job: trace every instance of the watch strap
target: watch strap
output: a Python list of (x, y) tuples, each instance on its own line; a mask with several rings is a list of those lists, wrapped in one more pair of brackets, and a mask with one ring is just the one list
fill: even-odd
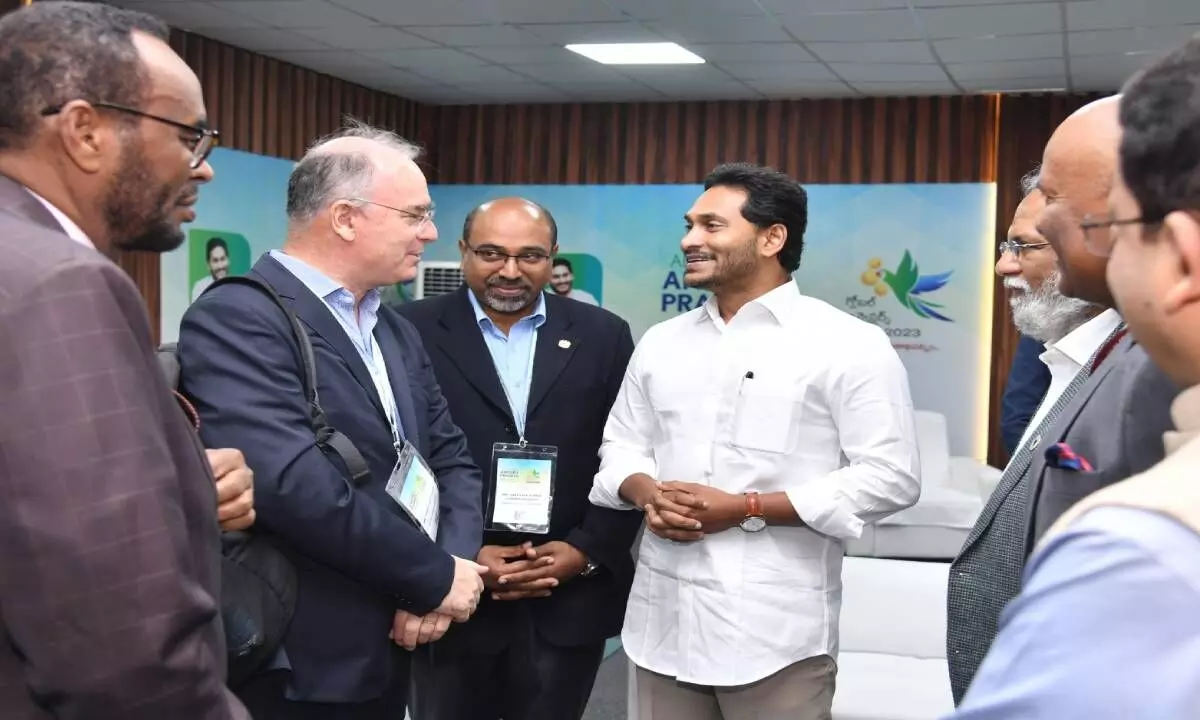
[(762, 507), (761, 498), (757, 492), (750, 491), (745, 493), (746, 509), (746, 517), (762, 517)]

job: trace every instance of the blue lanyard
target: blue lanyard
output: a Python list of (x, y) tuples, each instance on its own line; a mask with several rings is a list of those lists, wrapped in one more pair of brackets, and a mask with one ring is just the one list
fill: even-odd
[(535, 328), (532, 333), (528, 360), (525, 368), (526, 390), (526, 402), (524, 407), (518, 408), (506, 379), (507, 373), (502, 373), (497, 366), (497, 374), (514, 420), (519, 436), (519, 444), (523, 447), (527, 445), (525, 434), (528, 406), (528, 399), (532, 389), (532, 375), (539, 330)]

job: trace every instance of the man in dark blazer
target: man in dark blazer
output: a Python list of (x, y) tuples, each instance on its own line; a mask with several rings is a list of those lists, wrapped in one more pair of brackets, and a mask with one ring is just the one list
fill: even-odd
[[(211, 141), (199, 80), (167, 44), (168, 28), (155, 18), (103, 4), (37, 3), (0, 18), (0, 238), (0, 574), (0, 715), (6, 720), (85, 718), (97, 720), (241, 719), (250, 717), (225, 686), (225, 644), (219, 613), (220, 551), (214, 482), (205, 453), (158, 372), (149, 320), (136, 286), (105, 254), (115, 249), (163, 252), (179, 246), (199, 186), (213, 177), (206, 160)], [(238, 460), (222, 452), (221, 472)], [(100, 98), (122, 111), (81, 98)]]
[[(956, 703), (961, 700), (996, 635), (1002, 609), (1019, 591), (1022, 571), (1036, 540), (1071, 505), (1094, 491), (1150, 468), (1164, 457), (1161, 435), (1171, 427), (1169, 407), (1178, 390), (1121, 328), (1112, 333), (1010, 464), (951, 569), (948, 599), (948, 662)], [(1050, 242), (1058, 257), (1061, 293), (1109, 308), (1116, 306), (1105, 280), (1110, 224), (1082, 218), (1106, 218), (1108, 193), (1116, 170), (1119, 131), (1116, 97), (1108, 97), (1083, 107), (1058, 127), (1045, 149), (1039, 184), (1048, 201), (1038, 220), (1038, 232)], [(1046, 453), (1060, 442), (1089, 462), (1093, 469), (1067, 470), (1048, 461)]]
[(478, 561), (490, 568), (485, 578), (490, 592), (470, 622), (453, 628), (442, 640), (417, 652), (412, 709), (414, 720), (570, 720), (583, 714), (602, 658), (605, 639), (619, 634), (633, 571), (631, 548), (642, 517), (596, 507), (588, 502), (606, 418), (618, 391), (634, 346), (628, 324), (606, 310), (543, 292), (551, 273), (557, 230), (549, 211), (521, 198), (502, 198), (484, 204), (468, 215), (460, 243), (466, 286), (456, 292), (404, 306), (401, 311), (420, 331), (452, 413), (465, 431), (472, 454), (492, 486), (493, 444), (526, 442), (558, 449), (553, 504), (546, 532), (488, 531)]
[(1039, 357), (1046, 349), (1043, 342), (1026, 335), (1021, 335), (1011, 365), (1002, 399), (1001, 418), (1001, 435), (1008, 456), (1016, 452), (1020, 440), (1046, 394), (1051, 378), (1050, 371)]
[[(241, 448), (256, 476), (257, 525), (274, 535), (298, 571), (297, 605), (278, 665), (291, 668), (290, 677), (267, 673), (241, 693), (256, 720), (307, 718), (393, 720), (403, 716), (410, 654), (392, 641), (411, 647), (442, 635), (452, 620), (466, 621), (480, 596), (482, 567), (473, 563), (482, 539), (480, 476), (458, 427), (453, 423), (419, 336), (408, 322), (380, 304), (378, 287), (412, 279), (423, 247), (437, 237), (427, 185), (415, 161), (419, 149), (391, 133), (357, 124), (315, 145), (294, 168), (288, 187), (288, 236), (283, 249), (262, 256), (249, 275), (271, 286), (304, 324), (312, 343), (320, 402), (330, 425), (349, 438), (369, 464), (370, 476), (361, 482), (318, 447), (303, 390), (299, 349), (287, 318), (264, 292), (241, 285), (216, 286), (191, 305), (183, 318), (179, 338), (181, 387), (199, 412), (204, 442)], [(402, 447), (415, 448), (437, 478), (440, 510), (435, 542), (387, 490)]]

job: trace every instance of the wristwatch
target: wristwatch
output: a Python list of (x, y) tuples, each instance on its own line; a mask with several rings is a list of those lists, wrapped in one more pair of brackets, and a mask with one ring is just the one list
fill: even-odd
[(757, 492), (750, 491), (745, 493), (746, 507), (746, 515), (740, 523), (741, 529), (746, 532), (755, 533), (765, 529), (767, 525), (766, 521), (762, 514), (761, 499)]
[(587, 559), (585, 566), (579, 574), (579, 577), (587, 578), (596, 574), (599, 570), (599, 565), (595, 562), (589, 559)]

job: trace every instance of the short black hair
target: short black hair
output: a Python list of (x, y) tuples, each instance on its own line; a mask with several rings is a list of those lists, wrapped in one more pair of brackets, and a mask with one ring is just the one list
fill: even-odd
[(229, 251), (227, 243), (225, 239), (219, 236), (213, 236), (207, 241), (206, 246), (205, 259), (209, 259), (216, 248), (224, 249), (227, 255)]
[(777, 258), (789, 275), (798, 269), (803, 251), (803, 238), (807, 224), (807, 193), (801, 184), (787, 175), (772, 168), (746, 163), (731, 163), (718, 166), (705, 178), (704, 185), (705, 191), (714, 187), (729, 187), (743, 190), (748, 196), (741, 209), (742, 217), (759, 228), (767, 228), (777, 224), (783, 225), (787, 230), (787, 239)]
[(0, 17), (0, 150), (24, 148), (33, 137), (44, 110), (79, 99), (138, 107), (148, 91), (149, 79), (132, 39), (132, 32), (140, 31), (166, 41), (169, 37), (169, 27), (154, 16), (99, 3), (34, 2)]
[[(550, 233), (551, 247), (557, 247), (558, 228), (557, 224), (552, 214), (549, 210), (536, 201), (521, 198), (521, 200), (536, 208), (545, 220)], [(472, 209), (467, 215), (464, 222), (461, 239), (469, 245), (471, 228), (476, 217), (483, 207), (493, 201), (485, 201)]]
[(1136, 74), (1128, 81), (1120, 99), (1119, 118), (1123, 130), (1120, 148), (1120, 166), (1124, 181), (1141, 207), (1143, 218), (1149, 222), (1159, 221), (1172, 211), (1186, 209), (1200, 209), (1200, 36), (1196, 36), (1182, 46), (1157, 60)]
[(560, 267), (558, 266), (566, 267), (569, 272), (573, 273), (573, 267), (571, 262), (567, 258), (556, 256), (552, 262), (552, 267)]

